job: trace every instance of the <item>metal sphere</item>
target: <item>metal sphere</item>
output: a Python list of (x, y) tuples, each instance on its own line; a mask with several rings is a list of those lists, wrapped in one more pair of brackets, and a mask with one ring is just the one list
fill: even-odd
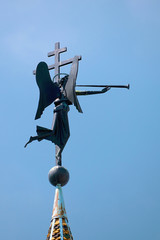
[(48, 174), (48, 177), (50, 182), (53, 186), (57, 186), (55, 185), (60, 184), (62, 186), (66, 185), (69, 180), (69, 173), (67, 169), (61, 166), (56, 166), (52, 168), (51, 168)]

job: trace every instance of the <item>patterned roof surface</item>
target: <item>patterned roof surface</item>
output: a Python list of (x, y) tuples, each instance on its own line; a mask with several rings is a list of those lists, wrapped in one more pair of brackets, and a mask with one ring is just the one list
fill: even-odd
[(62, 189), (60, 185), (57, 185), (56, 188), (54, 203), (53, 208), (51, 223), (49, 228), (47, 238), (46, 240), (73, 240), (73, 239), (70, 228), (69, 226), (65, 208), (62, 191)]

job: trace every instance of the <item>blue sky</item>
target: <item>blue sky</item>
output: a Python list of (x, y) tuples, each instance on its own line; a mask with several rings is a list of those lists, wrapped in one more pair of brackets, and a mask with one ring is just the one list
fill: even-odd
[[(97, 239), (124, 240), (160, 240), (160, 192), (159, 188), (160, 176), (160, 113), (159, 109), (160, 91), (160, 70), (159, 66), (160, 54), (160, 2), (156, 0), (130, 0), (68, 1), (60, 0), (6, 1), (1, 4), (0, 24), (1, 28), (0, 50), (1, 54), (1, 81), (0, 96), (1, 116), (0, 120), (1, 128), (1, 138), (0, 185), (1, 189), (0, 208), (0, 238), (19, 240), (38, 239), (45, 239), (49, 227), (54, 196), (54, 188), (48, 183), (48, 170), (54, 166), (54, 145), (47, 141), (35, 142), (24, 149), (24, 145), (30, 136), (35, 134), (36, 124), (50, 128), (52, 123), (52, 113), (53, 105), (48, 107), (39, 121), (33, 121), (37, 109), (39, 94), (32, 71), (40, 61), (45, 61), (49, 64), (53, 64), (54, 58), (48, 58), (47, 53), (53, 50), (55, 42), (61, 42), (61, 47), (68, 47), (67, 53), (61, 54), (61, 61), (76, 55), (82, 55), (82, 60), (79, 65), (77, 84), (131, 84), (131, 90), (121, 89), (114, 89), (103, 95), (78, 97), (84, 114), (78, 113), (75, 107), (71, 106), (69, 117), (71, 136), (63, 153), (63, 165), (70, 171), (70, 181), (63, 189), (67, 213), (74, 239), (79, 240)], [(62, 70), (66, 72), (70, 72), (70, 65)], [(52, 70), (51, 75), (55, 75)]]

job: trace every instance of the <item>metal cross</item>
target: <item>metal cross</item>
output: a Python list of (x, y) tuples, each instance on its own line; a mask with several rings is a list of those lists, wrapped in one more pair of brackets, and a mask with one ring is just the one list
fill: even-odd
[[(63, 66), (67, 65), (73, 62), (73, 58), (71, 58), (67, 60), (61, 62), (60, 59), (60, 53), (66, 52), (67, 50), (67, 48), (66, 47), (62, 48), (60, 48), (60, 42), (56, 42), (58, 43), (55, 43), (55, 50), (51, 52), (48, 53), (48, 57), (55, 56), (55, 64), (48, 66), (48, 68), (49, 70), (54, 69), (55, 69), (55, 82), (58, 82), (60, 75), (60, 67)], [(80, 56), (78, 56), (78, 60), (80, 60), (83, 58)], [(33, 74), (37, 73), (36, 72), (34, 69)]]

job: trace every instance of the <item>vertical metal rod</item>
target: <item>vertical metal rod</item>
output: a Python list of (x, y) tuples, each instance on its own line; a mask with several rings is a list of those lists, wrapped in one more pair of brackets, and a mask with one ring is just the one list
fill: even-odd
[(62, 218), (59, 218), (60, 226), (60, 239), (63, 240), (63, 231)]
[(57, 154), (59, 151), (59, 146), (57, 145), (55, 145), (55, 155), (56, 161), (56, 165), (62, 166), (62, 157), (60, 153), (59, 155)]
[(60, 60), (60, 54), (58, 50), (60, 49), (60, 42), (56, 42), (58, 43), (55, 43), (55, 75), (57, 75), (55, 78), (55, 82), (58, 82), (59, 78), (60, 70), (59, 64)]
[(49, 240), (53, 239), (52, 238), (53, 231), (55, 222), (55, 219), (53, 219), (52, 224), (50, 236)]

